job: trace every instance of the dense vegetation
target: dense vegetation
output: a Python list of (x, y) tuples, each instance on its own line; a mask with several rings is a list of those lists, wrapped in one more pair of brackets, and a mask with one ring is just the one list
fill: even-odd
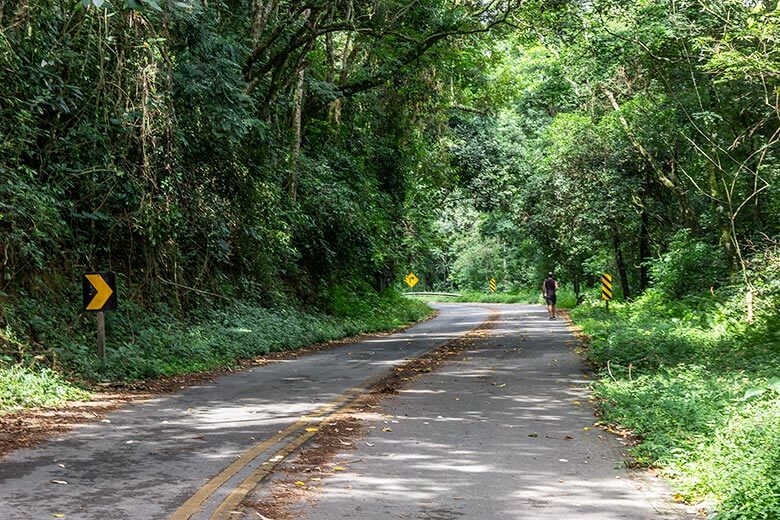
[[(593, 337), (589, 358), (605, 372), (597, 386), (606, 420), (629, 426), (645, 440), (635, 452), (638, 461), (684, 476), (686, 497), (717, 497), (725, 519), (778, 517), (777, 401), (780, 209), (778, 141), (780, 137), (780, 17), (774, 0), (500, 0), (495, 2), (290, 0), (0, 0), (0, 346), (0, 404), (47, 405), (84, 395), (73, 381), (148, 378), (236, 363), (236, 359), (361, 331), (392, 327), (422, 317), (427, 310), (397, 296), (401, 277), (412, 269), (422, 280), (420, 287), (462, 290), (468, 299), (483, 298), (489, 277), (499, 281), (499, 301), (536, 301), (543, 273), (553, 269), (565, 288), (562, 304), (586, 303), (574, 316)], [(109, 316), (109, 357), (99, 361), (92, 352), (94, 322), (79, 312), (78, 285), (81, 272), (111, 269), (120, 276), (120, 311)], [(608, 317), (591, 307), (597, 275), (613, 272), (620, 304)]]
[[(711, 293), (681, 295), (653, 287), (630, 305), (618, 305), (606, 316), (603, 308), (587, 307), (575, 310), (574, 318), (592, 338), (587, 356), (601, 371), (595, 387), (605, 423), (627, 427), (643, 441), (631, 450), (637, 463), (659, 467), (677, 482), (683, 498), (697, 502), (706, 496), (714, 500), (714, 508), (721, 511), (717, 518), (763, 519), (778, 518), (780, 508), (780, 386), (780, 250), (764, 256), (761, 270), (754, 275), (762, 308), (751, 325), (745, 322), (742, 293), (734, 287)], [(678, 261), (667, 257), (652, 266), (653, 279), (660, 277)]]
[(428, 251), (427, 279), (483, 290), (486, 278), (494, 275), (505, 289), (538, 284), (543, 273), (554, 268), (559, 276), (579, 289), (604, 270), (615, 273), (619, 292), (629, 299), (650, 287), (649, 261), (668, 252), (673, 241), (689, 240), (709, 260), (690, 273), (669, 273), (655, 282), (677, 285), (680, 290), (718, 287), (738, 272), (747, 291), (753, 286), (748, 260), (774, 244), (780, 231), (777, 145), (780, 114), (778, 107), (777, 14), (767, 2), (717, 1), (653, 1), (623, 2), (595, 1), (580, 10), (572, 3), (556, 18), (537, 24), (536, 35), (523, 33), (491, 43), (479, 80), (456, 93), (460, 105), (473, 109), (451, 114), (448, 144), (459, 185), (441, 204), (447, 209), (430, 220), (425, 230), (439, 247)]

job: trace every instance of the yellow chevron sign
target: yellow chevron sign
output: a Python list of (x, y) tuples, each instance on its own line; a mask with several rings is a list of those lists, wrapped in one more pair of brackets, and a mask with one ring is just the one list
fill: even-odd
[(419, 278), (413, 273), (410, 273), (404, 278), (404, 282), (411, 288), (412, 288), (419, 282)]
[(492, 277), (489, 281), (489, 288), (491, 292), (495, 293), (497, 289), (497, 284), (495, 279), (493, 278)]
[(87, 311), (111, 311), (116, 310), (117, 306), (116, 283), (116, 276), (114, 272), (101, 272), (97, 273), (85, 273), (82, 279), (83, 299), (83, 308)]
[(613, 298), (613, 290), (612, 277), (609, 273), (605, 273), (600, 277), (601, 285), (602, 299), (608, 301)]

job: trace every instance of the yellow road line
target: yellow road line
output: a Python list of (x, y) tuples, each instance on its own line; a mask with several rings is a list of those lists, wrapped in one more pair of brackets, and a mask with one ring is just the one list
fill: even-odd
[[(189, 520), (191, 516), (201, 511), (201, 505), (231, 478), (269, 448), (310, 424), (312, 420), (330, 411), (337, 412), (346, 401), (358, 397), (387, 375), (386, 371), (369, 378), (360, 385), (349, 389), (334, 399), (273, 436), (246, 451), (235, 461), (204, 485), (170, 516), (168, 520)], [(304, 433), (275, 452), (273, 456), (265, 461), (235, 488), (213, 513), (210, 519), (227, 518), (234, 507), (238, 506), (245, 496), (254, 489), (261, 480), (271, 472), (276, 465), (315, 434), (315, 431)], [(483, 325), (479, 324), (472, 330), (458, 336), (466, 336)], [(324, 422), (328, 417), (323, 417), (318, 422)]]
[(274, 470), (276, 466), (282, 462), (292, 453), (318, 432), (315, 431), (311, 432), (306, 431), (302, 434), (275, 453), (272, 457), (255, 470), (229, 494), (211, 516), (209, 520), (226, 520), (240, 505), (246, 496), (256, 488), (258, 484)]
[(275, 444), (310, 424), (312, 420), (336, 408), (355, 395), (366, 391), (361, 387), (356, 387), (348, 390), (332, 401), (322, 406), (268, 439), (254, 446), (244, 453), (240, 457), (202, 487), (168, 518), (171, 520), (187, 520), (201, 509), (201, 505), (218, 489), (238, 472)]
[[(265, 461), (234, 489), (227, 496), (210, 517), (210, 520), (227, 520), (250, 492), (282, 462), (291, 454), (317, 433), (317, 429), (311, 431), (307, 431), (281, 448)], [(335, 416), (343, 410), (351, 405), (378, 380), (386, 376), (385, 373), (367, 380), (362, 387), (355, 387), (347, 391), (337, 399), (328, 404), (333, 405), (342, 405), (337, 407), (327, 416), (319, 418), (317, 425), (321, 424)]]

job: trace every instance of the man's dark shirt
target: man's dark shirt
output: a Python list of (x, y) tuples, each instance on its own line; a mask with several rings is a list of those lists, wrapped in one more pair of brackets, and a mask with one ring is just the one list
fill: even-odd
[(555, 297), (556, 293), (556, 285), (555, 280), (551, 278), (547, 278), (544, 283), (545, 290), (546, 294), (546, 296), (551, 297)]

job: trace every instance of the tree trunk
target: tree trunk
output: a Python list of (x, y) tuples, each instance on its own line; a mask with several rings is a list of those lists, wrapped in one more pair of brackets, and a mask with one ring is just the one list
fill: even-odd
[(627, 120), (620, 112), (621, 108), (613, 92), (605, 88), (603, 90), (607, 97), (614, 111), (618, 114), (618, 118), (628, 138), (639, 155), (655, 175), (655, 178), (665, 187), (674, 193), (681, 208), (683, 217), (687, 225), (693, 229), (698, 228), (698, 217), (688, 204), (684, 191), (675, 181), (674, 166), (674, 162), (669, 172), (664, 171), (663, 167), (659, 165), (655, 158), (643, 145), (632, 130)]
[(292, 201), (297, 200), (297, 178), (298, 162), (300, 154), (302, 138), (302, 112), (304, 92), (305, 68), (301, 68), (299, 72), (293, 99), (293, 138), (291, 159), (289, 171), (288, 185), (289, 195)]
[(254, 0), (253, 5), (253, 12), (252, 35), (253, 49), (258, 46), (269, 19), (271, 13), (276, 3), (274, 0), (269, 0), (264, 3), (260, 0)]
[(647, 264), (650, 258), (649, 216), (649, 214), (645, 206), (643, 206), (641, 212), (640, 218), (641, 218), (639, 250), (640, 269), (639, 274), (639, 288), (640, 292), (644, 292), (647, 288), (649, 284), (648, 268)]
[(615, 253), (615, 258), (624, 298), (627, 300), (631, 298), (631, 293), (629, 284), (628, 275), (622, 252), (621, 242), (617, 228), (613, 226), (613, 241)]
[(578, 272), (575, 272), (573, 279), (573, 287), (575, 295), (576, 303), (578, 306), (580, 302), (581, 285), (580, 284), (580, 277)]

